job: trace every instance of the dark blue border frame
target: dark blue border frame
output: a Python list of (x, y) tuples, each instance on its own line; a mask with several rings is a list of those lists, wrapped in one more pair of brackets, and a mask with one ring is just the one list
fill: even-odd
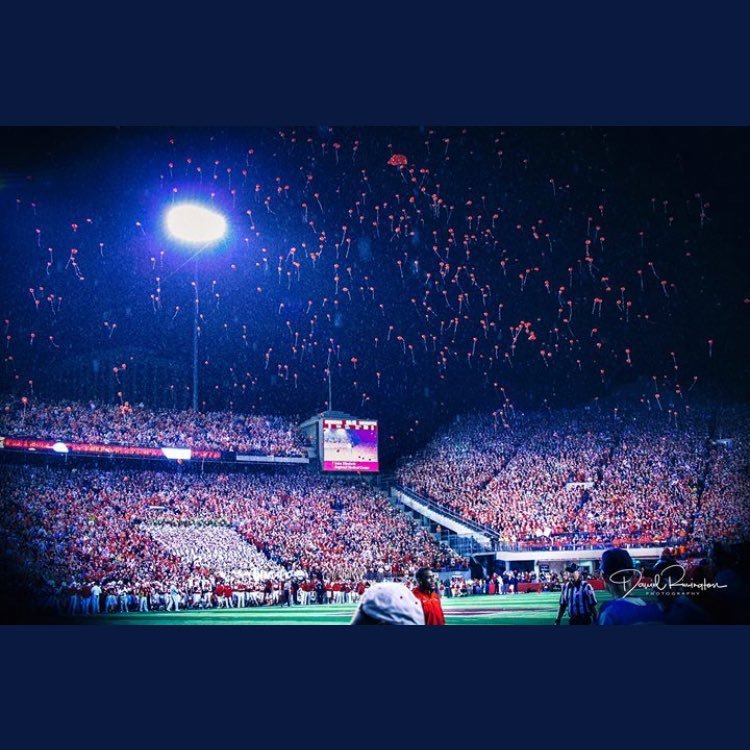
[(244, 17), (242, 10), (212, 9), (199, 18), (172, 6), (148, 8), (148, 14), (124, 8), (102, 29), (96, 19), (62, 6), (44, 15), (32, 7), (29, 18), (8, 26), (0, 50), (3, 79), (2, 123), (13, 124), (207, 125), (382, 124), (750, 125), (750, 104), (744, 95), (747, 60), (745, 28), (728, 5), (694, 8), (679, 3), (634, 2), (614, 5), (586, 0), (573, 4), (469, 4), (442, 9), (401, 4), (307, 6), (301, 9), (254, 4)]
[[(384, 4), (336, 9), (315, 5), (301, 12), (282, 5), (276, 18), (254, 4), (246, 20), (221, 7), (201, 19), (170, 6), (163, 12), (116, 6), (106, 31), (91, 26), (92, 17), (64, 6), (5, 27), (0, 61), (4, 72), (1, 124), (248, 125), (291, 123), (382, 124), (629, 124), (749, 125), (744, 26), (725, 12), (640, 2), (609, 7), (601, 3), (515, 8), (389, 8)], [(413, 630), (322, 628), (131, 628), (9, 627), (0, 627), (5, 707), (16, 731), (76, 740), (98, 731), (140, 741), (141, 722), (159, 727), (158, 737), (170, 738), (201, 723), (216, 737), (250, 706), (250, 724), (283, 732), (295, 707), (307, 732), (318, 721), (322, 738), (339, 724), (347, 745), (368, 734), (382, 744), (392, 741), (395, 722), (406, 722), (406, 741), (435, 732), (448, 735), (452, 721), (501, 741), (493, 719), (499, 702), (506, 726), (542, 732), (558, 745), (563, 741), (558, 729), (566, 711), (586, 711), (586, 743), (600, 743), (599, 719), (608, 737), (655, 713), (659, 720), (649, 739), (692, 737), (697, 713), (714, 723), (716, 736), (743, 715), (725, 677), (731, 671), (747, 685), (747, 632), (746, 628), (670, 629), (465, 628)], [(353, 736), (343, 730), (351, 717), (359, 722)], [(550, 711), (545, 722), (534, 709), (540, 705)]]

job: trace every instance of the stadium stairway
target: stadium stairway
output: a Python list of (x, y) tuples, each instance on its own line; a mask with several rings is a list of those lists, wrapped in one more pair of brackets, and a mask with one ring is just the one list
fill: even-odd
[[(435, 519), (427, 516), (418, 509), (403, 502), (399, 493), (390, 491), (396, 489), (401, 492), (410, 492), (396, 483), (394, 478), (381, 477), (377, 487), (392, 504), (413, 518), (421, 525), (438, 541), (450, 547), (458, 554), (468, 559), (484, 555), (494, 555), (494, 550), (487, 536), (488, 530), (458, 516), (427, 499), (414, 495), (422, 503), (426, 504), (440, 516), (445, 517), (446, 521), (442, 523)], [(466, 528), (468, 533), (460, 533), (447, 527), (452, 520)]]

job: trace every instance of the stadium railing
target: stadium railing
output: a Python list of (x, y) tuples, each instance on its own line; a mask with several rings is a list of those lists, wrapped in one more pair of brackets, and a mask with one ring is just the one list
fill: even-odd
[[(462, 525), (488, 537), (491, 541), (493, 551), (503, 552), (546, 551), (572, 551), (603, 550), (613, 546), (612, 540), (595, 542), (587, 542), (584, 538), (576, 542), (553, 542), (539, 543), (532, 540), (527, 540), (512, 542), (502, 542), (498, 531), (467, 519), (432, 499), (394, 482), (391, 486), (395, 489), (409, 496), (428, 507)], [(619, 546), (646, 548), (658, 548), (667, 546), (672, 547), (684, 544), (684, 540), (676, 538), (669, 538), (664, 540), (634, 543)], [(476, 548), (467, 553), (487, 552), (473, 539)]]
[(497, 531), (467, 519), (441, 504), (432, 499), (403, 486), (398, 483), (393, 483), (392, 487), (446, 517), (493, 540), (497, 539), (498, 535)]
[(451, 548), (460, 555), (464, 557), (468, 557), (477, 554), (487, 553), (489, 551), (482, 545), (471, 535), (455, 534), (451, 534), (450, 543)]
[(504, 552), (571, 551), (603, 550), (615, 546), (645, 548), (658, 548), (678, 546), (684, 542), (680, 540), (671, 538), (663, 541), (639, 542), (614, 545), (613, 541), (605, 542), (588, 543), (584, 541), (573, 543), (537, 543), (533, 541), (520, 541), (511, 543), (505, 542), (497, 542), (495, 546), (496, 551)]

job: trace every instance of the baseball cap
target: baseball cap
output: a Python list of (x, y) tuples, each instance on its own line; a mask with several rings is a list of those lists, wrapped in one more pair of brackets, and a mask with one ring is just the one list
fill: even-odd
[(354, 625), (369, 624), (410, 625), (425, 625), (424, 613), (421, 603), (403, 584), (397, 583), (384, 582), (373, 585), (364, 593), (350, 624)]
[(620, 571), (631, 571), (634, 567), (633, 561), (627, 550), (620, 548), (611, 548), (604, 551), (601, 560), (601, 571), (605, 580), (613, 580), (618, 583), (630, 579), (633, 575), (630, 573), (624, 573), (618, 576), (613, 579), (611, 575), (616, 574)]
[(576, 563), (571, 563), (570, 565), (565, 568), (566, 572), (570, 572), (571, 573), (576, 571), (580, 568), (579, 567)]

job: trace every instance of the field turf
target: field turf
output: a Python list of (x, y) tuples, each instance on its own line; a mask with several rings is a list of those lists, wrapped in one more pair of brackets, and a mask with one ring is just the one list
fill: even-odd
[[(332, 604), (295, 607), (266, 606), (239, 610), (190, 610), (177, 613), (157, 612), (100, 615), (86, 617), (66, 618), (67, 622), (107, 625), (241, 625), (245, 626), (262, 625), (347, 625), (356, 607), (352, 604), (336, 605)], [(552, 625), (557, 612), (559, 593), (530, 593), (524, 594), (495, 596), (485, 595), (443, 600), (443, 607), (448, 625)], [(601, 603), (611, 598), (606, 592), (597, 592), (597, 600)]]

